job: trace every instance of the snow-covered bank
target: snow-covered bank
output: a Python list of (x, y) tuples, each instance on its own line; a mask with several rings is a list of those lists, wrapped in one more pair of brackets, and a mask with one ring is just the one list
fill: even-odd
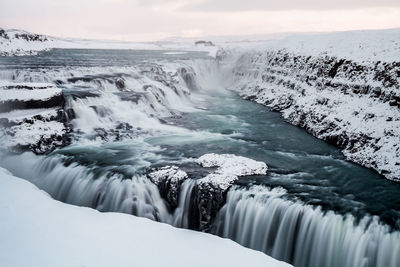
[(0, 169), (0, 261), (2, 266), (31, 266), (97, 266), (221, 266), (261, 266), (266, 267), (291, 266), (273, 259), (262, 253), (244, 248), (232, 241), (207, 234), (178, 229), (171, 226), (132, 216), (114, 213), (101, 213), (91, 209), (68, 205), (54, 200), (28, 182), (12, 176), (5, 169)]
[[(233, 81), (230, 86), (243, 97), (269, 107), (276, 111), (280, 111), (287, 121), (304, 128), (315, 136), (341, 147), (345, 156), (350, 160), (376, 170), (389, 179), (396, 181), (400, 179), (400, 66), (399, 46), (400, 42), (400, 30), (389, 30), (385, 31), (354, 32), (355, 37), (351, 39), (351, 33), (339, 33), (311, 36), (292, 37), (266, 44), (262, 50), (241, 53), (237, 58), (225, 58), (233, 67)], [(341, 40), (339, 45), (336, 40)]]

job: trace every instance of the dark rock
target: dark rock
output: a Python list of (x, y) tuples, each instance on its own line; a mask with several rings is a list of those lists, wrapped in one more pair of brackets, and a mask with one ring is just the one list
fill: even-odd
[(213, 220), (221, 207), (225, 204), (226, 200), (226, 195), (228, 190), (221, 189), (220, 187), (214, 187), (212, 184), (206, 183), (197, 186), (197, 192), (196, 196), (199, 213), (199, 230), (208, 232), (211, 227)]
[(340, 60), (334, 64), (334, 65), (331, 70), (330, 70), (328, 75), (330, 76), (328, 77), (334, 78), (336, 76), (338, 68), (346, 61), (343, 59), (342, 59)]
[(66, 98), (70, 97), (75, 100), (77, 99), (81, 99), (91, 97), (99, 97), (100, 95), (100, 93), (89, 89), (87, 88), (75, 88), (77, 89), (72, 89), (64, 90), (63, 93), (65, 97)]
[(211, 41), (199, 40), (200, 41), (196, 41), (195, 44), (196, 45), (212, 46), (215, 46)]
[(59, 95), (54, 95), (48, 99), (32, 100), (26, 100), (28, 101), (23, 100), (15, 99), (7, 101), (0, 101), (0, 112), (8, 112), (17, 109), (30, 109), (47, 108), (62, 107), (64, 104), (64, 98), (62, 94), (57, 94)]
[(122, 78), (118, 78), (115, 82), (117, 88), (121, 90), (125, 88), (125, 83), (123, 79)]
[(372, 91), (372, 96), (375, 97), (379, 97), (381, 95), (382, 91), (379, 87), (375, 87)]

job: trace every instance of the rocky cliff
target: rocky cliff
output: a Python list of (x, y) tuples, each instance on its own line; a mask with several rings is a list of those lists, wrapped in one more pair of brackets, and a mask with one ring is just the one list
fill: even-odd
[(375, 170), (391, 180), (400, 182), (400, 59), (387, 57), (385, 61), (378, 60), (372, 56), (368, 57), (364, 60), (356, 59), (346, 54), (322, 52), (314, 53), (285, 48), (278, 49), (269, 48), (262, 51), (255, 51), (243, 53), (234, 60), (232, 72), (234, 77), (231, 85), (242, 97), (270, 107), (272, 110), (281, 112), (283, 117), (292, 124), (302, 127), (315, 136), (342, 148), (345, 156), (352, 161)]

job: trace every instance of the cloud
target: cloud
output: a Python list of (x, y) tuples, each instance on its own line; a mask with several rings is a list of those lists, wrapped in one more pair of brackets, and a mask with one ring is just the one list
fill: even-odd
[[(182, 10), (191, 11), (199, 11), (206, 12), (210, 11), (223, 12), (257, 11), (262, 11), (260, 10), (268, 11), (291, 10), (341, 10), (358, 9), (376, 7), (400, 7), (400, 0), (327, 0), (329, 1), (321, 0), (217, 0), (203, 0), (201, 1), (197, 1), (187, 4), (182, 7)], [(179, 0), (168, 0), (171, 1), (181, 1)]]
[(147, 0), (34, 0), (0, 0), (0, 27), (24, 29), (33, 32), (56, 36), (86, 38), (115, 39), (138, 41), (156, 40), (170, 36), (231, 35), (264, 34), (279, 32), (349, 30), (357, 29), (376, 29), (400, 27), (400, 0), (383, 0), (379, 1), (365, 0), (332, 0), (328, 3), (321, 0), (274, 0), (213, 0)]

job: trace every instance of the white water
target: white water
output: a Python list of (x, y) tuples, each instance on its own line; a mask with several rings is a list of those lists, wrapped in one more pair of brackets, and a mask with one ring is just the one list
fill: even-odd
[(388, 227), (379, 224), (378, 218), (366, 217), (357, 224), (354, 217), (350, 215), (342, 216), (331, 212), (323, 213), (320, 208), (316, 208), (296, 202), (288, 201), (281, 198), (283, 191), (275, 189), (271, 190), (263, 187), (254, 187), (252, 191), (234, 188), (228, 193), (226, 205), (220, 211), (215, 221), (215, 233), (223, 237), (230, 238), (247, 247), (262, 251), (278, 259), (292, 263), (297, 267), (396, 267), (400, 266), (400, 232), (391, 233)]

